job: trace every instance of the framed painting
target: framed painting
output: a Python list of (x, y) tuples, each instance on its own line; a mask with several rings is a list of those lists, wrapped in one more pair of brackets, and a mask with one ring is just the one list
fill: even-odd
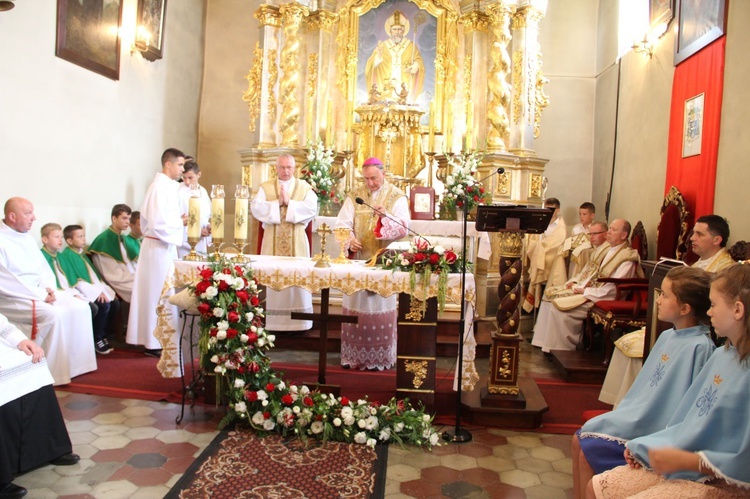
[(138, 0), (138, 9), (137, 16), (139, 29), (143, 29), (147, 34), (149, 40), (147, 50), (141, 53), (144, 58), (150, 61), (154, 61), (163, 57), (163, 49), (167, 0)]
[(702, 130), (704, 111), (704, 94), (702, 93), (685, 101), (684, 112), (683, 142), (682, 157), (684, 158), (701, 154)]
[(663, 24), (668, 23), (672, 20), (674, 14), (673, 5), (673, 0), (649, 0), (649, 25), (651, 29)]
[(675, 38), (676, 42), (674, 64), (677, 65), (726, 33), (727, 0), (678, 0), (677, 16), (678, 20), (678, 32)]
[(55, 55), (70, 62), (114, 80), (119, 80), (120, 44), (119, 30), (121, 26), (123, 0), (105, 0), (97, 2), (81, 2), (77, 0), (57, 0), (57, 31)]

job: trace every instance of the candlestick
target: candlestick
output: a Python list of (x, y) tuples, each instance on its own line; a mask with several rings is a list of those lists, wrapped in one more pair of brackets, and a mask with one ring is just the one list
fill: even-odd
[(200, 198), (190, 195), (188, 207), (188, 238), (200, 238), (201, 233), (200, 214)]
[(247, 239), (248, 221), (247, 212), (248, 214), (248, 199), (235, 199), (235, 239), (240, 239), (244, 240)]
[(429, 129), (428, 152), (435, 152), (435, 105), (433, 101), (430, 104)]
[(215, 252), (213, 256), (214, 259), (221, 259), (219, 252), (224, 239), (224, 199), (225, 195), (223, 185), (217, 184), (212, 186), (212, 191), (211, 195), (212, 199), (211, 224), (213, 244), (215, 249)]

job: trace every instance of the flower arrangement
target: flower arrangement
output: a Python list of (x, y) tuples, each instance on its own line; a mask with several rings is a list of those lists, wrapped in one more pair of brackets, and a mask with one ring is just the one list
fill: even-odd
[(479, 182), (473, 177), (477, 173), (477, 168), (483, 157), (483, 154), (473, 151), (459, 154), (451, 158), (449, 162), (450, 173), (446, 178), (443, 199), (447, 206), (453, 209), (462, 209), (465, 201), (467, 204), (467, 211), (471, 211), (476, 205), (486, 204), (489, 200), (489, 196)]
[(334, 158), (332, 150), (326, 150), (322, 142), (320, 141), (316, 144), (308, 144), (307, 162), (301, 170), (302, 180), (306, 181), (312, 188), (318, 197), (319, 204), (323, 205), (331, 202), (342, 203), (344, 196), (343, 192), (338, 191), (337, 186), (338, 180), (332, 176), (332, 167)]
[(437, 296), (439, 311), (443, 311), (445, 306), (447, 287), (448, 273), (459, 271), (462, 261), (452, 249), (446, 249), (439, 245), (433, 246), (424, 238), (416, 237), (408, 250), (398, 254), (391, 258), (386, 258), (381, 267), (387, 269), (398, 271), (410, 272), (410, 285), (412, 292), (416, 287), (418, 275), (422, 285), (427, 287), (433, 274), (438, 274), (438, 291)]
[(216, 373), (226, 381), (230, 410), (221, 423), (221, 427), (236, 419), (247, 422), (260, 433), (276, 433), (305, 439), (309, 437), (369, 445), (393, 442), (431, 447), (439, 444), (439, 435), (432, 426), (433, 418), (421, 409), (414, 408), (405, 400), (391, 399), (386, 405), (364, 399), (354, 400), (310, 390), (307, 386), (287, 385), (278, 373), (272, 370), (267, 353), (273, 346), (275, 338), (263, 328), (264, 312), (259, 303), (257, 285), (250, 268), (232, 264), (226, 259), (199, 270), (201, 280), (189, 288), (197, 298), (201, 332), (200, 346), (205, 369)]

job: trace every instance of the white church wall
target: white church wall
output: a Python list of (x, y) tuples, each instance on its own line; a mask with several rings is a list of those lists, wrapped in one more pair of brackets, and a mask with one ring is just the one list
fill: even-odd
[(550, 81), (545, 88), (550, 97), (550, 104), (543, 112), (541, 133), (536, 142), (538, 156), (549, 160), (545, 173), (550, 182), (547, 195), (556, 197), (561, 200), (563, 216), (570, 227), (577, 223), (578, 206), (583, 202), (591, 200), (594, 139), (594, 110), (596, 83), (597, 0), (549, 1), (546, 17), (541, 21), (539, 37), (544, 64), (543, 72)]
[(55, 221), (63, 225), (78, 223), (86, 226), (89, 240), (108, 225), (112, 204), (123, 202), (138, 210), (154, 173), (160, 169), (159, 158), (165, 147), (179, 147), (189, 154), (196, 150), (198, 113), (203, 65), (203, 32), (204, 0), (179, 0), (168, 3), (165, 31), (164, 58), (153, 63), (130, 53), (136, 19), (137, 0), (124, 0), (119, 81), (114, 81), (55, 56), (57, 2), (18, 2), (12, 11), (0, 13), (0, 55), (4, 68), (0, 84), (0, 166), (4, 175), (0, 187), (0, 203), (12, 196), (28, 197), (35, 204), (37, 221), (31, 232), (38, 239), (42, 223)]

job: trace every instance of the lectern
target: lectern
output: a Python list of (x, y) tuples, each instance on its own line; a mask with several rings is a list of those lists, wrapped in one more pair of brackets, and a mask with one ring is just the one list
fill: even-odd
[(499, 268), (501, 279), (498, 287), (499, 305), (496, 316), (498, 329), (492, 332), (492, 344), (490, 356), (489, 379), (487, 388), (481, 390), (482, 406), (499, 408), (522, 409), (526, 408), (526, 401), (518, 385), (518, 361), (520, 345), (522, 339), (518, 331), (520, 319), (522, 264), (523, 233), (542, 234), (549, 224), (554, 210), (549, 208), (532, 208), (524, 206), (478, 206), (475, 230), (489, 232), (502, 232), (500, 249)]

